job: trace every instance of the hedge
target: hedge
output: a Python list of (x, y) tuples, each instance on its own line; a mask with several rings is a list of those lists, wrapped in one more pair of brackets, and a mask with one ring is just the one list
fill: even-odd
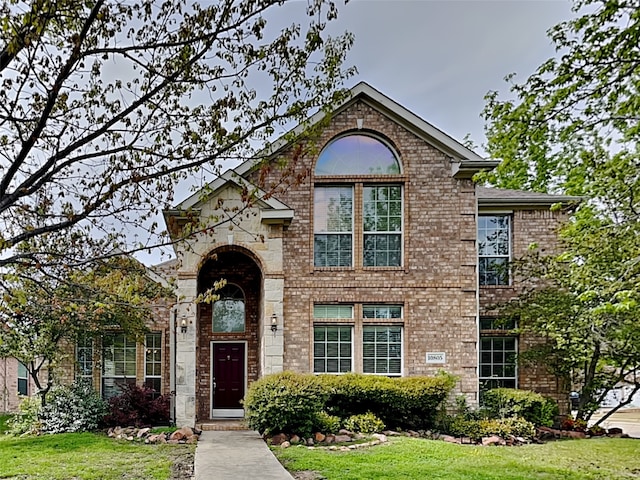
[(290, 372), (284, 372), (264, 377), (251, 385), (244, 402), (246, 418), (250, 427), (267, 434), (281, 431), (308, 434), (321, 422), (318, 418), (322, 411), (344, 420), (354, 415), (361, 415), (370, 412), (377, 416), (390, 428), (420, 429), (432, 427), (436, 414), (454, 386), (456, 378), (447, 374), (429, 377), (393, 378), (360, 374), (324, 375), (301, 374)]
[(554, 401), (532, 391), (507, 388), (498, 388), (484, 392), (482, 399), (483, 403), (483, 408), (487, 410), (490, 416), (496, 418), (521, 417), (537, 426), (551, 426), (558, 412), (558, 406)]

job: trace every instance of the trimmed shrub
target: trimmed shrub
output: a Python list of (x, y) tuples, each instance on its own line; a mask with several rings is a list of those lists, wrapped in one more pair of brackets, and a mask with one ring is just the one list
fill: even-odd
[(342, 418), (372, 412), (391, 428), (428, 428), (432, 427), (442, 402), (446, 399), (455, 384), (455, 377), (446, 374), (430, 377), (391, 378), (387, 377), (357, 374), (347, 374), (338, 376), (324, 375), (319, 377), (329, 394), (326, 406), (327, 411)]
[(551, 426), (558, 412), (558, 406), (553, 400), (546, 398), (539, 394), (531, 391), (506, 388), (497, 388), (485, 392), (483, 396), (483, 406), (491, 417), (501, 418), (512, 417), (521, 417), (532, 423), (536, 426)]
[(375, 433), (384, 430), (385, 426), (384, 422), (371, 412), (368, 412), (364, 414), (360, 414), (351, 416), (345, 420), (345, 428), (351, 432), (369, 434)]
[(327, 391), (321, 384), (319, 377), (311, 374), (299, 374), (291, 372), (282, 372), (266, 376), (251, 384), (244, 400), (245, 418), (249, 426), (264, 435), (281, 432), (295, 432), (303, 436), (310, 436), (317, 421), (318, 417), (323, 409), (327, 398)]
[(48, 433), (79, 432), (95, 430), (108, 410), (107, 404), (87, 381), (79, 380), (68, 386), (54, 386), (47, 395), (47, 402), (41, 411), (42, 431)]
[(42, 424), (40, 420), (41, 403), (41, 399), (38, 395), (33, 397), (27, 397), (23, 398), (19, 405), (19, 411), (8, 421), (9, 433), (13, 435), (34, 434), (39, 433), (42, 428)]
[(526, 438), (533, 438), (535, 434), (535, 428), (533, 424), (522, 418), (515, 417), (498, 419), (468, 419), (463, 416), (457, 416), (450, 425), (449, 434), (460, 437), (468, 437), (475, 441), (479, 441), (484, 437), (495, 435), (503, 437), (507, 437), (511, 435)]
[(316, 418), (314, 427), (314, 431), (318, 431), (324, 433), (338, 433), (341, 427), (341, 419), (337, 416), (328, 414), (324, 411), (319, 412)]
[(161, 396), (154, 398), (154, 390), (147, 387), (140, 387), (136, 385), (127, 385), (122, 394), (109, 399), (109, 411), (103, 420), (103, 426), (130, 426), (141, 427), (163, 425), (168, 425), (170, 421), (170, 411), (169, 406), (170, 402), (168, 396)]

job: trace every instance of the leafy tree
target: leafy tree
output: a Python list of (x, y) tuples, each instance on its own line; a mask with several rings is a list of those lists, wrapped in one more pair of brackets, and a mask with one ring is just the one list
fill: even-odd
[[(25, 365), (37, 388), (43, 404), (50, 389), (55, 381), (55, 372), (70, 344), (74, 344), (82, 336), (97, 336), (109, 330), (116, 328), (132, 336), (139, 336), (146, 331), (145, 323), (150, 317), (150, 308), (154, 299), (168, 294), (165, 288), (149, 279), (146, 270), (136, 261), (126, 257), (116, 257), (100, 263), (88, 271), (72, 270), (65, 275), (64, 268), (60, 268), (60, 277), (46, 276), (39, 272), (26, 271), (20, 267), (13, 276), (5, 275), (4, 285), (5, 293), (0, 304), (0, 356), (13, 356)], [(42, 371), (48, 372), (46, 378), (42, 378)]]
[[(640, 23), (640, 4), (635, 0), (574, 0), (575, 17), (554, 27), (548, 32), (559, 54), (543, 63), (525, 82), (511, 84), (512, 99), (502, 99), (497, 92), (489, 92), (484, 112), (489, 154), (503, 162), (496, 170), (482, 175), (481, 179), (501, 187), (581, 195), (584, 199), (562, 232), (564, 253), (553, 256), (536, 256), (521, 273), (533, 279), (542, 279), (545, 288), (527, 292), (509, 307), (521, 317), (520, 326), (544, 336), (550, 341), (537, 349), (541, 359), (560, 375), (568, 375), (581, 390), (580, 418), (588, 418), (607, 392), (619, 381), (633, 382), (636, 392), (640, 387), (636, 379), (640, 362), (639, 320), (640, 264)], [(508, 81), (513, 83), (515, 76), (510, 74)]]
[[(193, 174), (214, 175), (223, 160), (260, 157), (253, 152), (251, 141), (263, 142), (289, 122), (302, 120), (312, 108), (338, 100), (343, 93), (336, 88), (354, 72), (341, 66), (353, 39), (349, 33), (332, 39), (325, 34), (326, 23), (338, 14), (333, 0), (306, 0), (307, 24), (283, 21), (285, 0), (223, 0), (199, 4), (185, 0), (124, 2), (103, 0), (1, 0), (0, 5), (0, 267), (35, 266), (41, 269), (63, 262), (71, 266), (81, 265), (86, 259), (119, 249), (128, 252), (153, 245), (146, 241), (127, 246), (125, 232), (140, 229), (151, 235), (159, 232), (153, 216), (171, 203), (175, 184)], [(69, 249), (51, 249), (59, 240), (71, 245)], [(28, 251), (15, 248), (24, 242), (31, 242)]]

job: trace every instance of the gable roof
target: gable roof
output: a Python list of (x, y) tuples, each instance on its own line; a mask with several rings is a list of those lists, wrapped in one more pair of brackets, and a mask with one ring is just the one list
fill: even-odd
[[(362, 101), (449, 156), (452, 160), (452, 174), (458, 178), (468, 178), (480, 170), (496, 168), (500, 161), (483, 158), (459, 142), (365, 82), (360, 82), (349, 91), (346, 99), (342, 102), (333, 106), (328, 114), (324, 109), (319, 111), (278, 139), (266, 150), (259, 153), (258, 159), (275, 155), (290, 144), (290, 138), (296, 138), (310, 127), (319, 123), (328, 115), (336, 115), (352, 106), (358, 101)], [(249, 159), (234, 169), (242, 177), (252, 170), (259, 160)]]
[[(483, 158), (459, 142), (365, 82), (360, 82), (349, 91), (345, 100), (333, 106), (328, 113), (324, 110), (319, 111), (278, 139), (254, 158), (248, 159), (233, 169), (228, 170), (218, 178), (204, 187), (212, 194), (229, 182), (233, 182), (239, 187), (249, 186), (261, 199), (264, 194), (260, 189), (246, 180), (246, 176), (265, 158), (273, 156), (291, 144), (291, 139), (296, 138), (310, 127), (319, 123), (328, 115), (335, 115), (351, 107), (358, 101), (362, 101), (449, 156), (452, 163), (452, 176), (459, 178), (470, 178), (480, 170), (492, 169), (498, 165), (499, 161)], [(165, 211), (165, 215), (172, 215), (184, 210), (196, 208), (204, 199), (200, 192), (196, 192), (173, 209)], [(275, 212), (289, 210), (287, 206), (272, 197), (266, 200), (268, 210)]]
[(557, 203), (566, 204), (577, 203), (583, 200), (583, 197), (550, 194), (517, 190), (493, 188), (481, 186), (476, 186), (476, 193), (478, 205), (483, 207), (492, 206), (499, 206), (503, 207), (510, 206), (550, 206)]
[(284, 203), (271, 196), (241, 176), (234, 169), (229, 169), (213, 181), (209, 183), (206, 188), (209, 194), (203, 196), (201, 190), (193, 194), (172, 209), (164, 211), (165, 216), (182, 216), (186, 210), (196, 210), (212, 196), (223, 188), (229, 185), (237, 189), (243, 189), (247, 188), (254, 193), (257, 200), (257, 205), (261, 210), (261, 221), (268, 223), (273, 223), (279, 220), (290, 222), (294, 215), (294, 211)]

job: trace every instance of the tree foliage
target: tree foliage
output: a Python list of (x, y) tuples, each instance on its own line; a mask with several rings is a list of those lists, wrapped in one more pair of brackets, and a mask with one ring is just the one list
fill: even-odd
[[(82, 337), (100, 335), (106, 331), (117, 329), (138, 338), (146, 329), (154, 299), (167, 295), (165, 288), (149, 279), (145, 268), (136, 261), (126, 257), (114, 257), (87, 271), (70, 270), (66, 275), (62, 267), (59, 277), (47, 276), (38, 271), (30, 271), (20, 267), (12, 276), (5, 275), (3, 287), (5, 291), (0, 306), (0, 356), (13, 356), (25, 365), (44, 402), (47, 393), (55, 382), (55, 372), (66, 354), (74, 352), (69, 347)], [(46, 370), (46, 378), (41, 374)]]
[[(194, 173), (215, 174), (221, 160), (252, 157), (252, 141), (266, 141), (278, 129), (293, 120), (301, 120), (313, 108), (340, 99), (339, 85), (354, 72), (341, 66), (353, 39), (349, 33), (332, 39), (325, 34), (326, 23), (338, 15), (333, 0), (306, 0), (306, 24), (284, 21), (278, 13), (285, 0), (224, 0), (199, 4), (185, 0), (124, 2), (103, 0), (5, 0), (0, 2), (0, 266), (27, 265), (42, 268), (62, 262), (78, 266), (90, 256), (151, 246), (146, 239), (136, 245), (125, 245), (125, 230), (140, 227), (147, 234), (159, 233), (153, 217), (171, 203), (175, 184)], [(63, 240), (70, 248), (52, 252), (51, 245)], [(30, 242), (29, 250), (16, 250), (22, 242)]]
[[(616, 382), (628, 381), (639, 390), (640, 344), (640, 105), (640, 3), (636, 0), (574, 0), (574, 18), (552, 28), (548, 33), (558, 54), (545, 62), (525, 82), (511, 84), (512, 99), (502, 99), (497, 92), (489, 92), (484, 113), (487, 122), (488, 152), (503, 163), (494, 171), (483, 175), (482, 179), (501, 187), (582, 195), (584, 200), (562, 232), (564, 253), (550, 257), (532, 256), (522, 273), (533, 279), (542, 279), (545, 288), (527, 292), (507, 308), (520, 317), (520, 327), (548, 338), (548, 343), (537, 348), (538, 357), (559, 374), (568, 376), (581, 391), (580, 418), (587, 418)], [(506, 78), (513, 83), (515, 75)]]

